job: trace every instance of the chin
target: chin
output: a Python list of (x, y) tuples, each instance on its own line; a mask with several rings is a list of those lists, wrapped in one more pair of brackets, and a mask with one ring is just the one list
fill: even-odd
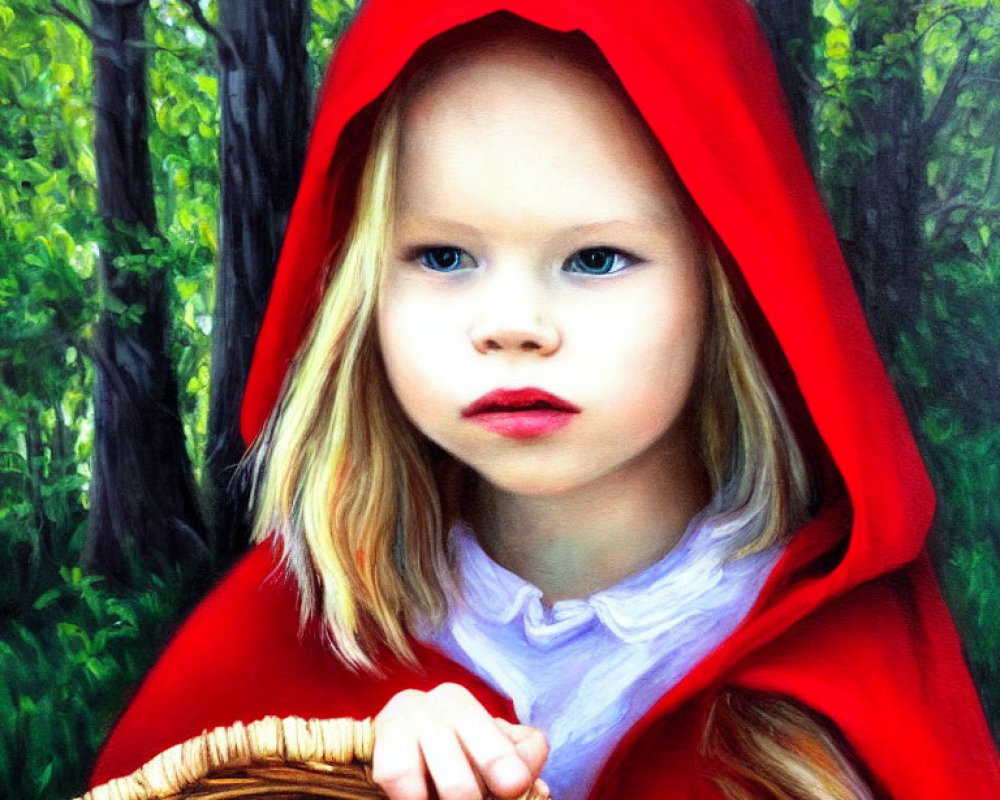
[(567, 493), (586, 483), (587, 479), (581, 476), (560, 475), (538, 469), (522, 470), (477, 472), (480, 478), (497, 490), (514, 495), (540, 497), (557, 495)]

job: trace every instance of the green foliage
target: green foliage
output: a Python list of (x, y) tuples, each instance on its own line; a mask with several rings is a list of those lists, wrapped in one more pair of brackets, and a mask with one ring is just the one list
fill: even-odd
[[(135, 585), (145, 587), (125, 596), (77, 568), (87, 524), (90, 455), (93, 441), (91, 341), (101, 308), (117, 313), (122, 324), (137, 324), (145, 309), (125, 303), (98, 284), (96, 265), (100, 245), (124, 236), (138, 245), (118, 250), (140, 254), (119, 259), (117, 269), (166, 272), (171, 290), (171, 346), (179, 377), (181, 408), (189, 451), (197, 470), (202, 466), (207, 423), (211, 319), (219, 201), (219, 123), (215, 44), (179, 0), (151, 0), (146, 29), (149, 50), (150, 138), (159, 230), (151, 234), (121, 226), (106, 231), (96, 216), (96, 161), (93, 149), (91, 45), (83, 29), (56, 13), (48, 0), (0, 0), (0, 559), (4, 565), (0, 595), (0, 797), (65, 799), (81, 791), (98, 747), (142, 674), (148, 669), (179, 616), (197, 600), (207, 578), (178, 572), (171, 564)], [(308, 44), (311, 56), (324, 64), (353, 7), (339, 0), (316, 0)], [(71, 13), (86, 21), (88, 5), (84, 0), (64, 0)], [(201, 0), (208, 21), (217, 22), (216, 2)]]
[(98, 285), (95, 268), (99, 244), (113, 236), (141, 237), (146, 255), (117, 264), (121, 269), (167, 270), (176, 289), (174, 346), (179, 358), (192, 456), (203, 452), (207, 391), (191, 377), (208, 375), (208, 337), (217, 208), (217, 132), (213, 59), (208, 48), (184, 41), (184, 31), (170, 31), (151, 60), (150, 89), (188, 111), (153, 118), (151, 139), (162, 233), (152, 236), (125, 229), (104, 230), (96, 218), (96, 174), (92, 140), (90, 44), (82, 29), (52, 14), (47, 3), (26, 1), (0, 7), (0, 454), (0, 558), (4, 564), (0, 600), (0, 796), (68, 798), (81, 791), (98, 748), (132, 688), (155, 657), (177, 615), (195, 599), (203, 585), (165, 565), (166, 579), (150, 575), (146, 590), (122, 598), (77, 568), (86, 528), (92, 425), (93, 371), (88, 357), (95, 321), (102, 306), (118, 313), (123, 324), (137, 323), (143, 307), (125, 304)]
[[(189, 10), (177, 0), (153, 0), (147, 31), (156, 48), (149, 73), (153, 118), (149, 137), (156, 190), (158, 216), (165, 245), (159, 257), (172, 279), (175, 312), (172, 345), (181, 393), (181, 409), (190, 457), (197, 477), (201, 475), (207, 430), (211, 319), (214, 302), (214, 265), (216, 261), (219, 197), (219, 133), (218, 84), (214, 42), (191, 20)], [(209, 20), (216, 18), (215, 2), (205, 4)]]
[(86, 511), (86, 463), (91, 444), (90, 399), (92, 374), (84, 354), (96, 309), (95, 264), (95, 174), (91, 138), (89, 44), (80, 30), (32, 12), (25, 3), (16, 3), (8, 14), (0, 13), (0, 378), (0, 554), (6, 557), (0, 600), (4, 612), (17, 609), (50, 579), (38, 565), (71, 545), (79, 547)]
[(78, 567), (59, 569), (59, 582), (39, 595), (26, 612), (0, 626), (0, 723), (0, 795), (13, 798), (68, 798), (80, 794), (101, 742), (120, 711), (129, 690), (152, 663), (160, 643), (166, 639), (178, 611), (184, 607), (189, 585), (177, 571), (165, 578), (150, 574), (147, 588), (125, 599), (106, 590), (100, 577), (83, 575)]
[(307, 45), (312, 71), (312, 83), (317, 89), (324, 69), (328, 62), (337, 39), (349, 22), (357, 7), (357, 0), (312, 0), (312, 20)]

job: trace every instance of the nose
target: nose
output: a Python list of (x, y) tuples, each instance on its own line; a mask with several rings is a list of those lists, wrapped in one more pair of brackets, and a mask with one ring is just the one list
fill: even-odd
[(495, 282), (484, 294), (479, 305), (480, 311), (473, 323), (470, 333), (472, 344), (478, 352), (485, 354), (492, 352), (529, 353), (546, 356), (555, 353), (561, 343), (561, 337), (557, 327), (549, 317), (542, 294), (537, 287), (530, 287), (519, 281), (500, 286)]
[(484, 328), (475, 332), (472, 338), (477, 351), (484, 353), (492, 351), (527, 352), (534, 351), (541, 355), (551, 355), (558, 347), (558, 338), (554, 331), (544, 329), (540, 326), (533, 329), (526, 327), (503, 327), (497, 326), (492, 330), (487, 330), (485, 325)]

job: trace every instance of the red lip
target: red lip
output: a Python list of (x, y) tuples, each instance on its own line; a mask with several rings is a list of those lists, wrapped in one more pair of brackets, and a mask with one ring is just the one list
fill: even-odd
[(580, 408), (557, 396), (536, 388), (525, 388), (523, 389), (498, 389), (486, 394), (474, 401), (462, 411), (462, 417), (470, 417), (486, 413), (538, 411), (558, 411), (566, 413), (580, 413)]
[(484, 395), (462, 410), (462, 416), (471, 419), (484, 428), (508, 438), (521, 439), (537, 438), (553, 432), (569, 424), (575, 414), (580, 413), (580, 408), (561, 398), (538, 389), (527, 388), (518, 390), (499, 389)]

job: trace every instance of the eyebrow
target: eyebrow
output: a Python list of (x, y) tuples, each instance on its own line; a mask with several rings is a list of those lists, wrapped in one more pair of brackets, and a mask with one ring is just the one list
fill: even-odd
[(429, 227), (448, 230), (468, 235), (477, 236), (481, 234), (480, 229), (467, 223), (435, 216), (423, 217), (413, 217), (403, 214), (398, 214), (397, 219), (405, 220), (406, 224), (401, 227), (406, 234), (408, 228), (424, 228)]
[(602, 220), (570, 226), (564, 229), (566, 233), (583, 234), (601, 230), (605, 228), (615, 228), (638, 229), (652, 227), (658, 228), (676, 221), (659, 215), (651, 215), (647, 217), (642, 217), (631, 220), (618, 219)]

